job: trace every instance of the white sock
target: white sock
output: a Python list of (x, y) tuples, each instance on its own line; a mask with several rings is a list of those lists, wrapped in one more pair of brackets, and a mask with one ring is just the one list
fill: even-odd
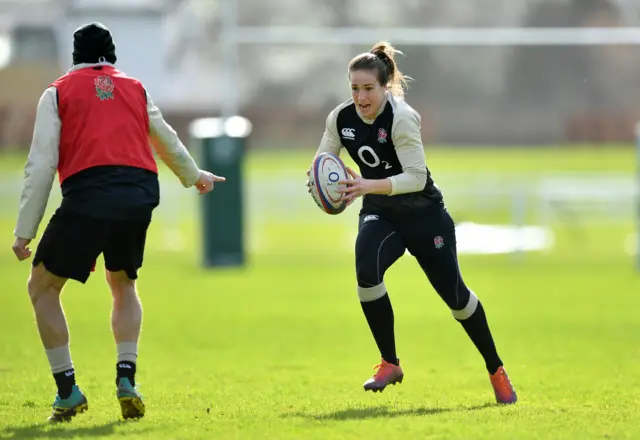
[(59, 373), (73, 369), (73, 365), (70, 352), (69, 344), (51, 349), (45, 350), (51, 369), (53, 374)]
[(128, 361), (136, 364), (137, 360), (138, 351), (137, 342), (122, 342), (117, 345), (117, 362)]

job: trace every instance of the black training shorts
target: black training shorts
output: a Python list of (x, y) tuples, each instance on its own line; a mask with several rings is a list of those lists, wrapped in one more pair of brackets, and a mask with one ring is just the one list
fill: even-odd
[(56, 276), (73, 279), (82, 283), (86, 283), (99, 255), (103, 254), (106, 269), (110, 271), (125, 271), (130, 279), (136, 280), (138, 269), (142, 267), (147, 232), (151, 219), (143, 220), (118, 220), (90, 217), (59, 208), (52, 217), (39, 242), (33, 262), (34, 267), (42, 262), (46, 269)]

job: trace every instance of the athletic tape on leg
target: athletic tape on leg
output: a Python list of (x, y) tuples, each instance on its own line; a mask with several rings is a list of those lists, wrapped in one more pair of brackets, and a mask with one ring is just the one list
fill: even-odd
[(387, 292), (384, 283), (381, 283), (373, 287), (364, 287), (358, 286), (357, 289), (359, 300), (362, 302), (369, 302), (374, 301), (384, 296)]
[(459, 320), (463, 320), (467, 319), (473, 315), (477, 308), (479, 301), (478, 297), (471, 290), (470, 293), (469, 300), (467, 304), (463, 309), (459, 310), (452, 310), (453, 317)]

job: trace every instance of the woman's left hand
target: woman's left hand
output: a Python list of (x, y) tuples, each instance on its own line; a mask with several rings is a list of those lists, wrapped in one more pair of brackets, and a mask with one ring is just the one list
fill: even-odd
[(371, 180), (364, 179), (351, 168), (347, 167), (347, 171), (351, 177), (350, 179), (339, 180), (338, 183), (346, 187), (339, 191), (343, 194), (343, 198), (349, 201), (349, 205), (358, 197), (362, 196), (371, 192)]

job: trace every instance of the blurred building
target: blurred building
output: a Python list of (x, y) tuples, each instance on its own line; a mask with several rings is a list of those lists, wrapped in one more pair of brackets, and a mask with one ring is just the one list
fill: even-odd
[[(530, 145), (590, 142), (601, 144), (630, 141), (634, 123), (640, 118), (640, 45), (596, 46), (500, 46), (416, 45), (399, 46), (406, 56), (398, 59), (402, 71), (414, 78), (406, 99), (422, 113), (425, 140), (432, 143)], [(240, 113), (252, 119), (255, 128), (252, 147), (311, 147), (319, 140), (327, 112), (350, 95), (345, 70), (351, 57), (370, 48), (377, 40), (386, 39), (385, 28), (392, 27), (613, 27), (640, 26), (640, 2), (633, 0), (432, 0), (329, 0), (322, 2), (307, 0), (235, 0), (239, 26), (371, 27), (370, 45), (342, 44), (244, 44), (238, 48), (234, 90)], [(0, 0), (0, 145), (26, 147), (30, 139), (35, 105), (42, 90), (71, 64), (71, 32), (86, 21), (100, 20), (112, 29), (118, 46), (119, 66), (129, 74), (139, 77), (180, 133), (186, 136), (186, 124), (192, 117), (219, 114), (229, 94), (225, 87), (225, 66), (229, 61), (222, 47), (224, 4), (219, 0)]]

